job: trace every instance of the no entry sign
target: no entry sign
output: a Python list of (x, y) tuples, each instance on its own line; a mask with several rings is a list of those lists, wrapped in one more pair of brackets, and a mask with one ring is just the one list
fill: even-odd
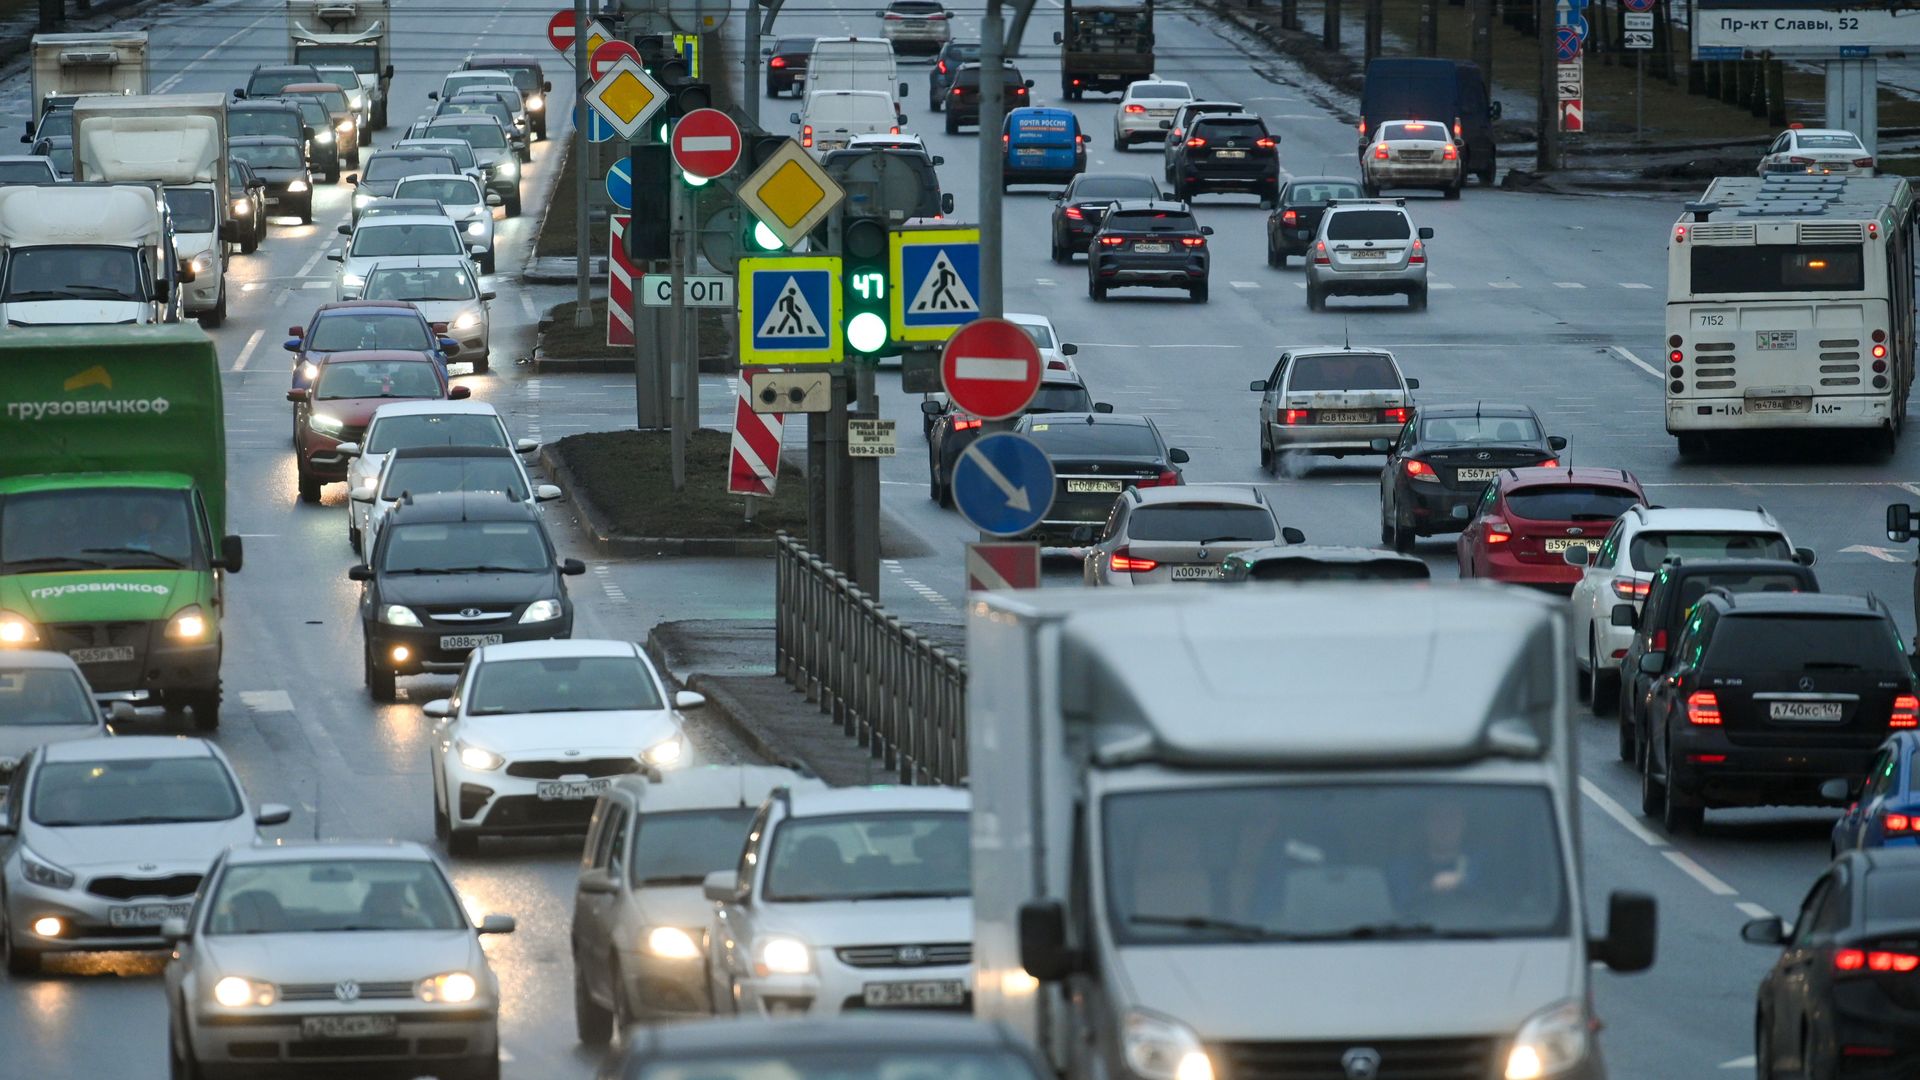
[(547, 29), (547, 36), (552, 47), (563, 54), (569, 52), (573, 47), (576, 34), (575, 12), (569, 9), (559, 11), (550, 19)]
[(742, 137), (739, 127), (731, 117), (717, 109), (703, 108), (687, 113), (675, 126), (670, 140), (674, 159), (681, 169), (694, 176), (711, 179), (729, 173), (737, 164), (742, 154)]
[(942, 383), (954, 404), (967, 413), (990, 421), (1015, 416), (1031, 402), (1044, 372), (1036, 345), (1021, 327), (1003, 319), (981, 318), (954, 332), (943, 349), (941, 367)]

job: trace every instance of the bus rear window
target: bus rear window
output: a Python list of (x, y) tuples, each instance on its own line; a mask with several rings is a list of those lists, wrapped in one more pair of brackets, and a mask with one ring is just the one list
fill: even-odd
[(1702, 245), (1691, 249), (1691, 281), (1694, 294), (1784, 293), (1813, 292), (1821, 293), (1858, 292), (1865, 288), (1862, 252), (1860, 245), (1797, 246), (1728, 246)]

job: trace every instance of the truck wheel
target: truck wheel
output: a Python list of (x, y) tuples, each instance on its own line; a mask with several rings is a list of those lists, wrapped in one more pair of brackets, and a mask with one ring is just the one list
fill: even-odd
[[(396, 698), (396, 675), (392, 670), (381, 666), (376, 662), (372, 646), (370, 642), (364, 646), (363, 659), (365, 670), (365, 680), (372, 698), (378, 702), (393, 702)], [(457, 839), (460, 834), (456, 832), (451, 835)], [(457, 851), (457, 847), (450, 844), (450, 849)]]
[(322, 482), (301, 472), (298, 476), (298, 491), (300, 501), (311, 504), (318, 504), (321, 500)]
[(199, 316), (199, 321), (204, 328), (217, 328), (224, 323), (227, 312), (227, 299), (223, 283), (219, 293), (216, 305), (213, 309)]
[(193, 714), (192, 721), (194, 731), (209, 732), (217, 730), (219, 724), (222, 693), (217, 683), (211, 690), (191, 692), (183, 695), (184, 703)]

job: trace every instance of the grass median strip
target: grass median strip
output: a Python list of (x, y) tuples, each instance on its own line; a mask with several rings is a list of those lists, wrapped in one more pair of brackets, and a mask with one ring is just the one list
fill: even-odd
[(744, 521), (747, 497), (726, 493), (731, 433), (704, 429), (692, 433), (687, 448), (686, 486), (679, 493), (672, 490), (668, 432), (614, 431), (572, 435), (555, 442), (553, 449), (572, 477), (577, 495), (593, 505), (604, 527), (614, 535), (655, 538), (770, 538), (778, 530), (806, 532), (806, 479), (799, 470), (783, 461), (774, 499), (754, 499), (754, 520)]

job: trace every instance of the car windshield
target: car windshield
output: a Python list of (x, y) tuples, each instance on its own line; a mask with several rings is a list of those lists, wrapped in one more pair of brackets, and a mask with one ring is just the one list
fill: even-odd
[(1425, 563), (1408, 559), (1318, 560), (1302, 557), (1288, 557), (1258, 561), (1249, 568), (1247, 577), (1256, 581), (1315, 582), (1356, 582), (1428, 580), (1431, 574)]
[(1298, 206), (1323, 205), (1334, 199), (1356, 199), (1363, 196), (1358, 183), (1340, 182), (1305, 182), (1290, 184), (1282, 201), (1285, 205)]
[(1288, 392), (1358, 390), (1380, 390), (1399, 391), (1402, 385), (1399, 373), (1391, 357), (1375, 354), (1339, 354), (1296, 357), (1291, 362), (1287, 385)]
[(324, 135), (323, 142), (330, 142), (333, 136), (330, 115), (325, 105), (312, 99), (290, 99), (300, 111), (303, 124), (312, 128), (318, 137)]
[(1326, 225), (1326, 237), (1333, 240), (1406, 240), (1413, 236), (1411, 224), (1406, 214), (1396, 210), (1342, 210), (1329, 215)]
[(461, 93), (468, 92), (477, 87), (511, 82), (511, 76), (503, 72), (487, 71), (476, 71), (469, 73), (458, 73), (446, 77), (441, 88), (441, 96), (443, 100)]
[(657, 711), (666, 707), (657, 681), (642, 660), (634, 656), (595, 656), (587, 657), (545, 657), (486, 661), (480, 665), (463, 710), (469, 715), (526, 714), (637, 710)]
[(816, 817), (791, 817), (780, 823), (773, 837), (763, 893), (767, 900), (790, 902), (922, 897), (965, 897), (970, 891), (969, 825), (965, 812), (898, 811)]
[(1658, 568), (1670, 555), (1690, 559), (1722, 558), (1748, 560), (1753, 559), (1791, 560), (1793, 553), (1785, 537), (1779, 534), (1747, 531), (1681, 532), (1648, 531), (1635, 535), (1629, 545), (1630, 563), (1635, 570), (1649, 572)]
[(417, 495), (442, 492), (502, 492), (517, 501), (524, 501), (528, 496), (523, 474), (517, 462), (506, 455), (415, 456), (407, 454), (395, 454), (389, 460), (382, 486), (382, 495), (396, 500), (403, 491)]
[(360, 313), (329, 315), (320, 318), (305, 346), (309, 352), (330, 352), (357, 350), (386, 350), (429, 351), (437, 347), (421, 317), (412, 311), (396, 311), (391, 314), (374, 314)]
[(30, 810), (35, 823), (50, 827), (83, 827), (224, 821), (240, 816), (246, 809), (231, 776), (220, 760), (207, 756), (141, 759), (45, 762), (36, 772)]
[[(432, 140), (431, 149), (435, 152), (442, 153), (452, 158), (457, 169), (469, 169), (477, 167), (471, 145), (462, 140), (450, 139)], [(419, 149), (426, 149), (426, 146), (420, 146)]]
[(524, 95), (530, 96), (541, 92), (542, 75), (536, 68), (522, 64), (499, 63), (483, 65), (488, 70), (502, 70), (512, 77), (513, 84)]
[(480, 204), (483, 200), (474, 183), (467, 178), (411, 177), (402, 180), (396, 189), (394, 197), (431, 199), (443, 205), (467, 206)]
[(1043, 383), (1038, 389), (1024, 412), (1032, 414), (1091, 411), (1093, 404), (1089, 391), (1083, 386), (1077, 384)]
[(1901, 643), (1889, 620), (1870, 616), (1735, 614), (1724, 615), (1712, 633), (1704, 663), (1743, 672), (1798, 672), (1820, 670), (1863, 670), (1879, 672), (1905, 672), (1908, 668)]
[(322, 81), (331, 83), (341, 88), (343, 92), (356, 93), (362, 89), (358, 80), (357, 73), (350, 69), (330, 68), (324, 68), (319, 71)]
[(1176, 541), (1200, 544), (1233, 541), (1270, 541), (1277, 535), (1273, 516), (1265, 509), (1258, 507), (1195, 504), (1175, 506), (1148, 506), (1137, 508), (1127, 520), (1125, 531), (1130, 541)]
[(735, 868), (740, 860), (749, 825), (757, 810), (753, 806), (669, 812), (649, 812), (638, 815), (631, 866), (632, 885), (639, 887), (653, 885), (699, 885), (709, 873)]
[(1384, 141), (1448, 141), (1448, 133), (1445, 127), (1437, 123), (1403, 122), (1383, 123), (1379, 130), (1379, 140)]
[(1464, 444), (1517, 444), (1536, 445), (1541, 442), (1541, 434), (1536, 421), (1529, 416), (1481, 415), (1433, 417), (1420, 420), (1420, 442), (1438, 446)]
[(442, 388), (437, 376), (436, 365), (430, 361), (343, 361), (336, 359), (323, 365), (314, 388), (315, 400), (386, 398), (438, 398), (442, 396)]
[(314, 81), (312, 72), (304, 69), (288, 72), (257, 72), (251, 78), (247, 86), (247, 96), (251, 99), (279, 94), (286, 87), (291, 85), (308, 84)]
[(15, 184), (31, 184), (52, 182), (55, 178), (50, 163), (43, 161), (13, 161), (0, 163), (0, 185)]
[[(188, 492), (153, 488), (75, 487), (66, 489), (16, 493), (0, 498), (0, 573), (12, 574), (105, 569), (174, 569), (198, 566), (201, 555)], [(164, 597), (168, 590), (164, 584), (133, 583), (113, 585), (119, 589)], [(88, 592), (87, 585), (67, 586)]]
[(483, 101), (462, 99), (445, 103), (441, 109), (441, 115), (464, 115), (473, 114), (491, 116), (504, 124), (512, 122), (512, 112), (505, 105), (493, 100)]
[(1035, 422), (1025, 432), (1049, 456), (1124, 456), (1159, 457), (1161, 449), (1152, 429), (1142, 424), (1067, 422)]
[(1508, 516), (1538, 521), (1612, 521), (1641, 500), (1642, 496), (1631, 489), (1601, 485), (1573, 484), (1556, 484), (1512, 489), (1504, 496)]
[(362, 181), (397, 181), (406, 177), (449, 172), (450, 161), (444, 159), (444, 155), (415, 153), (391, 153), (375, 155), (368, 162), (362, 175)]
[(1073, 184), (1071, 201), (1138, 199), (1157, 199), (1161, 194), (1156, 182), (1149, 177), (1137, 176), (1083, 178)]
[(476, 295), (471, 278), (459, 267), (422, 267), (408, 268), (377, 269), (369, 274), (362, 296), (370, 300), (434, 301), (473, 300)]
[(463, 139), (475, 148), (499, 149), (506, 146), (505, 134), (497, 123), (455, 123), (437, 123), (429, 125), (429, 132), (436, 135), (446, 135)]
[(64, 136), (71, 136), (73, 132), (73, 115), (71, 107), (50, 110), (43, 114), (35, 131), (36, 138), (44, 138)]
[(456, 231), (451, 224), (393, 224), (365, 225), (354, 231), (350, 255), (356, 258), (395, 256), (464, 254), (465, 250)]
[(1016, 325), (1031, 339), (1035, 346), (1041, 349), (1052, 349), (1056, 347), (1056, 340), (1051, 330), (1046, 324), (1017, 321)]
[(8, 667), (0, 659), (0, 728), (17, 727), (78, 726), (98, 729), (102, 724), (100, 711), (91, 698), (85, 680), (71, 669), (56, 667)]
[(216, 230), (214, 192), (209, 189), (185, 189), (167, 188), (164, 193), (173, 222), (175, 232), (185, 234), (210, 233)]
[(627, 1080), (932, 1080), (1035, 1080), (1035, 1069), (1018, 1055), (1005, 1051), (963, 1051), (920, 1049), (847, 1048), (843, 1049), (792, 1050), (770, 1055), (696, 1058), (676, 1060), (647, 1059), (643, 1067), (626, 1075)]
[(384, 557), (380, 568), (387, 573), (449, 573), (475, 571), (478, 567), (501, 572), (533, 573), (547, 571), (553, 561), (537, 523), (517, 521), (397, 524), (383, 537)]
[(205, 930), (210, 935), (408, 931), (457, 931), (472, 926), (446, 879), (432, 862), (420, 859), (326, 859), (228, 865), (211, 902)]
[(139, 248), (76, 246), (21, 247), (7, 253), (5, 302), (22, 302), (42, 300), (93, 300), (142, 302), (145, 298)]
[(1804, 149), (1832, 149), (1865, 150), (1858, 137), (1851, 134), (1803, 134), (1797, 136), (1798, 147)]
[[(1113, 933), (1121, 944), (1241, 945), (1262, 941), (1374, 941), (1384, 943), (1412, 940), (1551, 937), (1565, 934), (1568, 920), (1566, 876), (1553, 800), (1544, 786), (1521, 784), (1454, 784), (1397, 782), (1194, 788), (1109, 795), (1102, 802), (1107, 894)], [(1223, 833), (1220, 822), (1238, 823)]]
[(367, 436), (366, 454), (382, 454), (406, 446), (473, 446), (506, 447), (509, 443), (498, 417), (487, 414), (427, 414), (421, 415), (377, 416)]
[(1121, 233), (1190, 233), (1198, 231), (1194, 216), (1186, 212), (1163, 211), (1129, 210), (1110, 213), (1104, 218), (1103, 227), (1106, 231)]
[(297, 144), (243, 144), (231, 146), (231, 152), (234, 157), (246, 162), (255, 169), (299, 169), (303, 162), (302, 152)]

